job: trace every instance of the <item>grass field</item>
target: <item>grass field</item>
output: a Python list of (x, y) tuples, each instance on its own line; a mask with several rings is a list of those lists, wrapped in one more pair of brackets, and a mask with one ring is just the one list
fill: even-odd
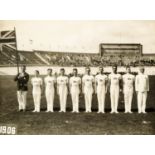
[(58, 113), (59, 109), (59, 105), (58, 96), (55, 96), (55, 100), (54, 105), (55, 113), (45, 113), (46, 107), (46, 103), (45, 98), (43, 93), (41, 104), (41, 113), (32, 113), (33, 108), (33, 104), (31, 90), (31, 86), (29, 86), (28, 99), (27, 110), (25, 113), (21, 112), (17, 112), (18, 106), (16, 95), (16, 84), (13, 80), (13, 76), (7, 76), (0, 76), (0, 124), (13, 124), (17, 126), (17, 134), (66, 134), (77, 134), (86, 135), (90, 134), (93, 135), (120, 134), (139, 134), (155, 134), (155, 76), (150, 76), (150, 91), (148, 96), (147, 107), (147, 114), (137, 114), (136, 96), (134, 94), (134, 98), (132, 108), (134, 112), (133, 114), (123, 114), (124, 110), (123, 95), (120, 96), (119, 108), (120, 114), (110, 114), (110, 107), (109, 94), (107, 95), (106, 102), (106, 114), (96, 114), (97, 108), (97, 100), (95, 95), (93, 98), (93, 103), (92, 107), (93, 111), (92, 113), (84, 113), (85, 108), (83, 96), (80, 96), (80, 114), (72, 114), (71, 112), (72, 108), (70, 96), (68, 96), (67, 107), (67, 113)]

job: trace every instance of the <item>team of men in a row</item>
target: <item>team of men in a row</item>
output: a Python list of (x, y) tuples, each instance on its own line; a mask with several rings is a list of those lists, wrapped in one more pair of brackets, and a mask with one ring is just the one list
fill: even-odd
[[(73, 76), (69, 78), (65, 74), (65, 69), (63, 68), (60, 69), (60, 75), (56, 78), (52, 73), (52, 69), (47, 69), (47, 75), (44, 79), (44, 83), (40, 75), (38, 70), (35, 70), (35, 76), (31, 80), (32, 88), (33, 86), (32, 92), (34, 103), (34, 107), (35, 107), (33, 112), (40, 112), (40, 106), (41, 96), (43, 88), (43, 82), (45, 85), (45, 93), (47, 104), (47, 112), (53, 112), (54, 98), (56, 92), (59, 96), (60, 108), (60, 112), (66, 112), (66, 108), (67, 96), (70, 92), (71, 96), (73, 108), (73, 112), (79, 113), (79, 97), (80, 93), (84, 93), (85, 102), (85, 106), (86, 112), (91, 112), (92, 99), (93, 93), (97, 93), (98, 105), (98, 113), (105, 113), (105, 102), (106, 94), (108, 90), (110, 91), (111, 107), (111, 113), (118, 113), (118, 107), (120, 90), (124, 92), (125, 113), (132, 113), (131, 109), (132, 101), (134, 91), (134, 87), (137, 93), (138, 113), (145, 113), (146, 105), (147, 94), (149, 90), (149, 80), (148, 75), (144, 74), (144, 68), (140, 66), (138, 75), (134, 76), (131, 72), (130, 66), (126, 68), (126, 73), (122, 76), (117, 73), (117, 66), (112, 66), (112, 73), (108, 76), (104, 74), (103, 67), (99, 67), (99, 73), (95, 77), (92, 75), (89, 67), (86, 67), (85, 71), (85, 75), (81, 78), (78, 76), (78, 72), (77, 68), (73, 68)], [(21, 72), (16, 76), (14, 80), (17, 81), (17, 97), (19, 105), (19, 111), (26, 111), (26, 105), (28, 86), (29, 76), (26, 72), (26, 66), (21, 66)], [(123, 86), (121, 89), (121, 85)]]

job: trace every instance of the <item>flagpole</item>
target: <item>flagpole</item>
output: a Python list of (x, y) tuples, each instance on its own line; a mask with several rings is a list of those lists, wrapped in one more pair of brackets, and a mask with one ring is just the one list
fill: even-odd
[(16, 50), (16, 61), (17, 69), (17, 73), (19, 73), (19, 55), (17, 47), (17, 43), (16, 32), (16, 28), (14, 27), (15, 36), (15, 40)]

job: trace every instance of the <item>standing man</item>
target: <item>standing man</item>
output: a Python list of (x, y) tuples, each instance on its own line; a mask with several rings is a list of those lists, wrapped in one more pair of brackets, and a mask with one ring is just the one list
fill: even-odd
[(99, 73), (100, 74), (96, 75), (95, 80), (96, 87), (95, 87), (97, 95), (98, 101), (98, 113), (104, 113), (105, 109), (105, 98), (107, 91), (107, 85), (108, 79), (106, 75), (104, 74), (103, 73), (103, 67), (99, 67)]
[(20, 74), (19, 72), (15, 77), (14, 80), (15, 81), (17, 82), (17, 97), (19, 105), (19, 111), (26, 111), (27, 98), (28, 84), (29, 79), (29, 75), (30, 74), (26, 73), (26, 67), (24, 64), (21, 68)]
[(33, 112), (40, 112), (40, 104), (42, 91), (42, 87), (43, 83), (42, 79), (39, 75), (39, 71), (37, 70), (35, 70), (35, 77), (34, 77), (31, 79), (31, 83), (33, 87), (32, 93), (34, 102), (34, 108)]
[(109, 76), (110, 93), (111, 103), (111, 113), (118, 113), (118, 109), (116, 108), (118, 108), (119, 96), (120, 89), (121, 79), (121, 75), (117, 73), (117, 66), (113, 66), (112, 68), (112, 72)]
[(82, 78), (78, 77), (78, 72), (77, 68), (74, 68), (73, 71), (73, 76), (71, 77), (69, 82), (70, 86), (70, 90), (72, 101), (73, 109), (72, 113), (73, 112), (79, 113), (79, 97), (81, 85), (81, 79)]
[(91, 112), (92, 97), (94, 90), (94, 79), (93, 75), (90, 75), (90, 68), (88, 67), (86, 67), (85, 72), (86, 70), (86, 74), (83, 76), (82, 81), (82, 89), (84, 94), (85, 100), (86, 113), (87, 112)]
[(145, 69), (143, 68), (145, 67), (140, 67), (139, 69), (139, 73), (136, 77), (135, 85), (135, 89), (137, 93), (138, 109), (138, 113), (146, 113), (145, 111), (146, 107), (147, 93), (149, 90), (149, 79), (148, 75), (144, 74)]
[(45, 95), (47, 103), (47, 111), (45, 112), (53, 112), (53, 104), (54, 100), (55, 88), (56, 80), (55, 76), (52, 76), (52, 69), (48, 69), (47, 71), (47, 75), (44, 80), (45, 84)]
[(133, 97), (134, 88), (135, 76), (131, 74), (131, 71), (130, 66), (127, 66), (126, 69), (126, 73), (127, 74), (123, 75), (122, 80), (123, 78), (123, 91), (124, 95), (125, 109), (125, 113), (132, 113), (131, 110), (132, 101)]
[(57, 79), (57, 92), (59, 96), (60, 106), (60, 111), (58, 112), (66, 112), (66, 104), (67, 100), (68, 88), (68, 83), (69, 81), (67, 76), (65, 76), (65, 70), (66, 69), (62, 68), (60, 70), (60, 75)]

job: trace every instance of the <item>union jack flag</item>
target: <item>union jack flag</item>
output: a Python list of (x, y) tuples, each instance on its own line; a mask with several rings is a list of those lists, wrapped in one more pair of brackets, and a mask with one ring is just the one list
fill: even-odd
[(6, 48), (12, 50), (16, 50), (17, 49), (16, 40), (16, 35), (15, 30), (9, 30), (7, 31), (1, 31), (0, 34), (0, 51), (4, 51), (5, 49)]

